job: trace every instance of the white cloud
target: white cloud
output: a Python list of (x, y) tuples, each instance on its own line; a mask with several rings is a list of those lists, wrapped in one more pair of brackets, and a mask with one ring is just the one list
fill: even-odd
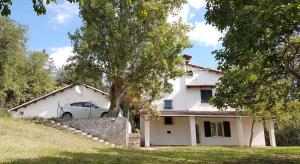
[(195, 9), (197, 10), (205, 6), (206, 4), (205, 0), (188, 0), (186, 5), (185, 3), (178, 11), (174, 11), (175, 15), (171, 15), (171, 13), (168, 18), (168, 22), (174, 22), (178, 20), (180, 19), (178, 18), (182, 18), (183, 22), (188, 23), (188, 19), (192, 19), (195, 15), (195, 13), (193, 13), (192, 14), (191, 9)]
[(73, 50), (73, 48), (69, 46), (65, 46), (67, 47), (53, 48), (51, 48), (50, 51), (50, 58), (52, 58), (56, 67), (61, 67), (66, 64), (67, 64), (67, 59), (70, 57), (76, 55), (72, 52)]
[(199, 8), (205, 7), (206, 3), (206, 1), (204, 0), (188, 0), (188, 2), (189, 6), (190, 6), (196, 9), (201, 9)]
[(47, 10), (52, 18), (52, 22), (56, 25), (66, 24), (67, 23), (72, 19), (78, 16), (79, 12), (79, 8), (77, 3), (70, 3), (66, 1), (67, 2), (55, 4), (51, 4), (47, 6)]
[(192, 30), (188, 33), (190, 40), (194, 43), (203, 44), (206, 46), (217, 46), (220, 42), (219, 40), (224, 34), (219, 31), (214, 27), (205, 23), (206, 22), (195, 22), (195, 23)]

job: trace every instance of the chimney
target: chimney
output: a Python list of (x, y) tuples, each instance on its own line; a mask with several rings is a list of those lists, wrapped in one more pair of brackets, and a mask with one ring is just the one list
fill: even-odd
[(192, 58), (192, 56), (185, 54), (182, 56), (185, 60), (185, 63), (186, 65), (189, 64), (189, 63)]

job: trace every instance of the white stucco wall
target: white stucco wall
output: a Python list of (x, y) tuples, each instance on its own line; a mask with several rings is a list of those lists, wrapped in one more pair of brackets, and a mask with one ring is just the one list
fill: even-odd
[[(164, 123), (164, 119), (165, 118), (161, 117), (158, 119), (154, 119), (150, 120), (150, 144), (153, 145), (190, 145), (191, 141), (190, 138), (189, 121), (189, 117), (174, 117), (173, 120), (173, 124), (171, 125), (165, 125)], [(141, 120), (142, 125), (141, 128), (141, 140), (143, 143), (144, 133), (144, 120)], [(167, 131), (171, 131), (171, 134), (167, 134)]]
[[(232, 145), (236, 146), (239, 144), (236, 120), (238, 118), (216, 118), (196, 117), (196, 123), (199, 127), (200, 139), (200, 145)], [(173, 125), (164, 125), (164, 120), (162, 116), (159, 120), (155, 119), (156, 120), (150, 120), (150, 145), (191, 145), (191, 140), (189, 122), (189, 117), (173, 117)], [(230, 121), (231, 137), (223, 137), (219, 136), (209, 137), (205, 137), (204, 126), (204, 121), (219, 122)], [(254, 129), (253, 142), (253, 146), (265, 146), (265, 142), (263, 124), (262, 122), (256, 122)], [(251, 122), (250, 118), (242, 118), (244, 141), (244, 145), (248, 145), (249, 143), (251, 128)], [(144, 121), (145, 120), (141, 119), (141, 142), (144, 143)], [(167, 134), (167, 130), (171, 130), (171, 134)]]
[(156, 103), (157, 109), (160, 110), (169, 110), (171, 109), (164, 109), (164, 100), (172, 100), (173, 102), (173, 109), (172, 109), (170, 110), (180, 111), (218, 111), (218, 109), (212, 106), (207, 103), (201, 103), (201, 89), (212, 89), (213, 94), (214, 96), (215, 90), (214, 88), (187, 88), (187, 85), (215, 85), (218, 81), (222, 74), (218, 74), (214, 72), (206, 70), (192, 69), (193, 71), (193, 76), (185, 76), (172, 80), (168, 81), (173, 84), (173, 92), (168, 94), (167, 92), (162, 99)]
[[(254, 125), (253, 136), (253, 146), (264, 146), (266, 145), (265, 140), (264, 128), (262, 120), (260, 120), (258, 119)], [(248, 118), (244, 118), (242, 122), (243, 126), (244, 138), (244, 145), (249, 145), (251, 130), (252, 123), (252, 119)]]
[[(25, 117), (42, 117), (46, 118), (57, 117), (58, 102), (61, 106), (62, 106), (68, 103), (79, 101), (91, 101), (98, 105), (99, 107), (108, 108), (109, 108), (109, 101), (106, 96), (101, 93), (95, 91), (91, 89), (81, 85), (82, 86), (76, 86), (67, 89), (62, 92), (59, 92), (55, 94), (40, 100), (25, 107), (22, 107), (17, 110), (12, 112), (12, 116), (16, 118)], [(23, 115), (21, 115), (21, 112), (23, 112)]]

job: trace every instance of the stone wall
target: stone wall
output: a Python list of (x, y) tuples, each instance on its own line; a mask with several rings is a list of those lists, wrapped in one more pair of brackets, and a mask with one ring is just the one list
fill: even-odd
[(140, 147), (140, 143), (141, 145), (140, 140), (141, 136), (140, 133), (129, 133), (128, 136), (129, 140), (128, 138), (128, 147), (136, 148)]
[(65, 125), (75, 128), (104, 140), (119, 146), (126, 146), (126, 131), (127, 119), (122, 117), (118, 117), (116, 118), (109, 118), (89, 119), (80, 119), (64, 120), (60, 120), (59, 122)]

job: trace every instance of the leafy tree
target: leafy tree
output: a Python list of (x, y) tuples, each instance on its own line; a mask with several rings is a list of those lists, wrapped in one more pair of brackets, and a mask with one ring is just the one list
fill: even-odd
[(105, 81), (102, 76), (100, 76), (98, 68), (93, 66), (93, 64), (86, 62), (83, 61), (85, 60), (80, 60), (80, 62), (74, 62), (65, 66), (64, 67), (59, 69), (57, 73), (57, 79), (59, 84), (62, 85), (69, 84), (67, 85), (76, 84), (86, 84), (102, 90), (103, 91), (107, 92), (107, 88)]
[(276, 134), (277, 144), (281, 146), (292, 145), (300, 145), (299, 134), (300, 136), (300, 111), (298, 111), (293, 113), (290, 119), (284, 121), (280, 121), (276, 123), (276, 128), (275, 132)]
[(51, 91), (56, 88), (55, 77), (51, 73), (53, 67), (48, 62), (48, 55), (44, 51), (38, 52), (26, 52), (26, 39), (25, 35), (26, 29), (22, 26), (6, 18), (0, 17), (0, 63), (1, 61), (0, 69), (1, 67), (0, 76), (0, 107), (9, 108), (24, 102), (42, 95)]
[[(32, 0), (33, 6), (34, 11), (39, 15), (42, 14), (46, 14), (46, 9), (45, 4), (56, 3), (56, 0)], [(2, 16), (7, 16), (11, 14), (11, 7), (13, 4), (13, 0), (0, 0), (0, 12)], [(80, 2), (80, 0), (66, 0), (69, 1), (71, 3)]]
[(22, 26), (8, 19), (7, 19), (0, 17), (0, 102), (3, 102), (4, 100), (5, 95), (4, 91), (5, 85), (5, 78), (4, 80), (5, 68), (6, 64), (8, 61), (8, 57), (12, 55), (16, 55), (24, 52), (25, 50), (25, 44), (26, 40), (25, 33), (26, 29)]
[(149, 103), (159, 98), (161, 93), (165, 91), (170, 91), (170, 85), (167, 80), (183, 75), (183, 62), (181, 56), (182, 51), (189, 46), (189, 42), (186, 33), (189, 27), (180, 21), (171, 24), (166, 21), (169, 13), (178, 8), (186, 1), (182, 0), (164, 1), (156, 0), (149, 1), (125, 0), (116, 1), (106, 0), (100, 1), (94, 0), (81, 1), (80, 14), (83, 19), (83, 26), (70, 36), (73, 42), (74, 50), (77, 54), (73, 59), (73, 62), (80, 62), (90, 63), (89, 72), (90, 71), (102, 77), (107, 81), (109, 88), (110, 100), (111, 104), (108, 116), (116, 116), (118, 115), (121, 104), (127, 95), (134, 95), (134, 97), (141, 97)]
[[(207, 0), (207, 11), (205, 16), (209, 23), (217, 27), (219, 30), (227, 32), (223, 40), (223, 48), (213, 52), (219, 62), (219, 68), (226, 74), (222, 77), (217, 89), (216, 98), (211, 102), (218, 107), (224, 109), (231, 107), (250, 113), (254, 118), (260, 117), (264, 119), (268, 119), (275, 118), (279, 120), (287, 120), (293, 111), (299, 111), (300, 107), (299, 103), (300, 97), (300, 57), (299, 52), (300, 46), (299, 31), (300, 33), (299, 1), (293, 0), (284, 1), (280, 0), (250, 1), (234, 0), (236, 1), (214, 0)], [(251, 139), (249, 145), (251, 145)]]

